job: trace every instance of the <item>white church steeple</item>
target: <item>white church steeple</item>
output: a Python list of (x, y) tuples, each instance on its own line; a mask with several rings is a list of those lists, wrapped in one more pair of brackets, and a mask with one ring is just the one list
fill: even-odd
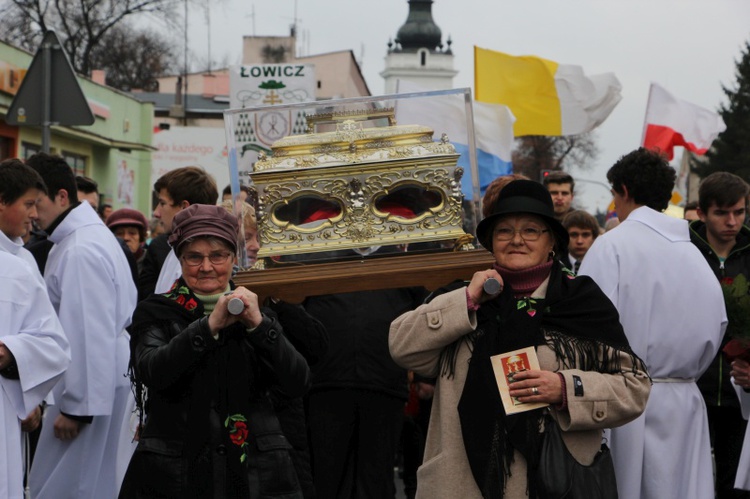
[(453, 88), (453, 79), (459, 71), (453, 69), (453, 55), (451, 49), (451, 41), (449, 37), (444, 47), (442, 40), (442, 32), (434, 22), (431, 11), (433, 0), (409, 0), (409, 13), (406, 21), (398, 31), (395, 41), (388, 41), (388, 52), (385, 59), (385, 68), (380, 74), (385, 80), (385, 94), (396, 93), (397, 80), (408, 80), (428, 90), (440, 90)]

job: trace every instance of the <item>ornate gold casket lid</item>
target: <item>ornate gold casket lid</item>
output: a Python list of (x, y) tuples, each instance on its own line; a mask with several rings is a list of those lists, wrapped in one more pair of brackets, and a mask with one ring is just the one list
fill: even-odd
[[(446, 137), (440, 142), (433, 142), (433, 128), (420, 125), (396, 125), (393, 109), (330, 113), (324, 113), (307, 116), (308, 134), (287, 136), (273, 143), (271, 158), (262, 153), (254, 166), (255, 173), (269, 170), (303, 168), (360, 163), (375, 163), (389, 160), (445, 154), (455, 154), (455, 148), (448, 142)], [(364, 127), (364, 122), (386, 117), (390, 126), (384, 127)], [(335, 125), (335, 130), (316, 132), (316, 126), (322, 123)]]

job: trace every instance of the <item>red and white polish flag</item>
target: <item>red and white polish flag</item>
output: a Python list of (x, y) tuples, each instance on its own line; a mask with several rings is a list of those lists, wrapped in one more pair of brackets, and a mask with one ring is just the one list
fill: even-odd
[(694, 153), (701, 155), (707, 151), (713, 141), (726, 127), (720, 115), (712, 111), (675, 97), (658, 84), (652, 83), (649, 93), (642, 144), (644, 148), (661, 152), (667, 155), (670, 161), (673, 157), (673, 146), (682, 146)]

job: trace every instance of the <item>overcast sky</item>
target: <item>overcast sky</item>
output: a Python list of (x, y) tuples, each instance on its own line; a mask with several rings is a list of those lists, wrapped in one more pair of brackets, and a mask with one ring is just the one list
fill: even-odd
[[(560, 63), (581, 65), (587, 74), (614, 72), (623, 85), (622, 100), (607, 120), (596, 132), (601, 153), (596, 165), (592, 170), (571, 172), (578, 178), (606, 183), (605, 172), (618, 157), (637, 147), (641, 138), (649, 85), (651, 81), (659, 83), (677, 97), (715, 111), (725, 100), (720, 85), (735, 87), (735, 63), (750, 35), (750, 0), (436, 0), (433, 5), (433, 17), (443, 34), (443, 42), (450, 36), (458, 74), (454, 81), (454, 87), (473, 87), (473, 45), (517, 55), (537, 55)], [(243, 35), (283, 36), (288, 34), (296, 12), (299, 42), (305, 55), (352, 49), (361, 66), (372, 95), (384, 93), (384, 83), (379, 73), (383, 70), (388, 41), (406, 20), (408, 9), (407, 0), (207, 0), (210, 4), (211, 59), (239, 65)], [(198, 58), (207, 58), (208, 32), (205, 11), (191, 7), (189, 50)], [(605, 209), (611, 198), (607, 190), (601, 185), (580, 183), (577, 189), (582, 207), (591, 211)]]

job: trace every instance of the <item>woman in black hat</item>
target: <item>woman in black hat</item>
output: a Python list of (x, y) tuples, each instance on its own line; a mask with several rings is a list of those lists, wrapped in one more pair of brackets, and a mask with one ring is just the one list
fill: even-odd
[[(268, 395), (275, 388), (291, 397), (302, 396), (309, 385), (310, 372), (306, 362), (287, 340), (275, 312), (259, 305), (257, 295), (243, 287), (235, 287), (230, 280), (237, 250), (238, 223), (236, 218), (221, 207), (195, 204), (176, 214), (169, 240), (182, 264), (182, 275), (167, 293), (152, 295), (136, 307), (131, 328), (131, 360), (138, 404), (143, 417), (138, 446), (128, 468), (120, 494), (120, 498), (236, 498), (277, 497), (301, 499), (302, 494), (290, 455), (291, 446), (282, 432)], [(303, 312), (294, 321), (295, 327), (312, 329), (323, 327)]]
[[(393, 322), (389, 338), (391, 353), (399, 364), (424, 376), (437, 377), (431, 420), (423, 464), (418, 473), (418, 498), (490, 498), (543, 497), (537, 476), (545, 414), (550, 414), (563, 432), (568, 451), (582, 464), (590, 464), (600, 449), (603, 429), (628, 423), (644, 410), (651, 384), (643, 363), (634, 355), (620, 325), (616, 309), (591, 279), (572, 275), (555, 257), (565, 253), (569, 235), (555, 218), (550, 195), (542, 185), (525, 179), (510, 182), (500, 193), (490, 213), (477, 227), (477, 239), (496, 257), (493, 268), (476, 273), (468, 284), (455, 286)], [(532, 346), (538, 358), (540, 370), (527, 367), (509, 377), (510, 413), (506, 412), (495, 376), (505, 377), (510, 369), (493, 370), (492, 356), (508, 359), (507, 353)], [(513, 412), (524, 404), (537, 404), (535, 410)], [(492, 278), (500, 284), (499, 292), (484, 284)]]

